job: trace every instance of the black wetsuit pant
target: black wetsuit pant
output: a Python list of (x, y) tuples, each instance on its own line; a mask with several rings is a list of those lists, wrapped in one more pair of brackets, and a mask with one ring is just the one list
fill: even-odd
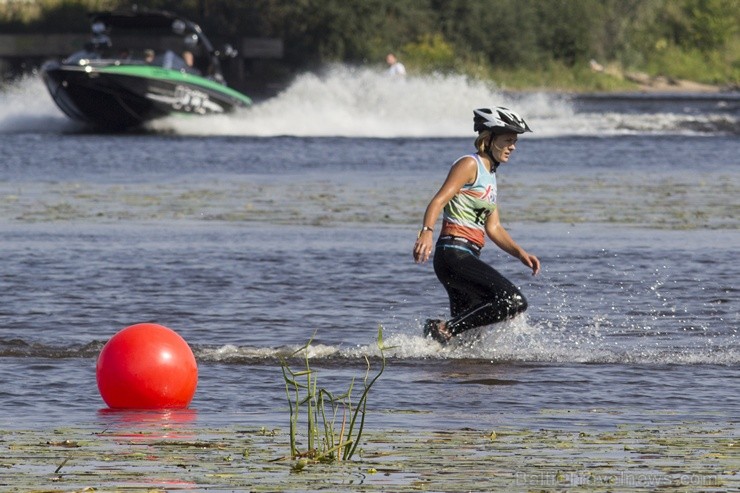
[(436, 275), (448, 292), (452, 319), (447, 322), (447, 328), (455, 335), (470, 329), (503, 321), (511, 318), (527, 309), (527, 301), (518, 288), (496, 270), (478, 258), (478, 253), (472, 248), (456, 245), (443, 244), (437, 243), (433, 262)]

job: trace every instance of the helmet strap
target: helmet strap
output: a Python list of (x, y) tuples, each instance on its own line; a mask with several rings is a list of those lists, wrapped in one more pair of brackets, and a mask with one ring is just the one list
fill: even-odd
[(488, 156), (491, 161), (492, 165), (491, 172), (496, 174), (497, 169), (500, 164), (500, 162), (495, 159), (493, 155), (491, 150), (491, 146), (496, 146), (493, 142), (495, 135), (492, 134), (490, 139), (489, 144), (486, 148), (485, 154)]

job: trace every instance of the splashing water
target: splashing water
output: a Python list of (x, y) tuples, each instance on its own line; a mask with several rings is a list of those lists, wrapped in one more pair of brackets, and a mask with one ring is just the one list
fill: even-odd
[[(396, 79), (374, 70), (336, 65), (317, 73), (306, 73), (299, 76), (282, 92), (275, 97), (231, 114), (195, 118), (175, 116), (149, 122), (144, 128), (155, 133), (212, 136), (301, 136), (326, 137), (330, 136), (387, 138), (394, 137), (469, 137), (472, 133), (472, 109), (478, 107), (504, 106), (516, 110), (532, 123), (535, 138), (561, 135), (606, 135), (640, 133), (690, 133), (720, 130), (737, 132), (738, 119), (725, 112), (700, 117), (662, 110), (646, 118), (618, 112), (577, 113), (571, 96), (543, 92), (512, 94), (497, 88), (495, 84), (471, 79), (459, 74), (436, 74)], [(80, 130), (80, 125), (69, 120), (57, 109), (38, 76), (26, 76), (0, 92), (0, 132), (62, 132)]]
[(56, 133), (80, 127), (70, 120), (55, 106), (40, 77), (28, 75), (10, 84), (0, 91), (0, 133), (12, 133), (35, 132), (39, 131)]
[(518, 101), (487, 84), (469, 79), (461, 75), (443, 75), (439, 74), (396, 80), (376, 71), (336, 66), (319, 75), (310, 73), (299, 76), (290, 87), (276, 97), (238, 113), (232, 117), (213, 117), (207, 128), (196, 120), (176, 121), (172, 118), (153, 123), (152, 128), (162, 130), (171, 126), (179, 132), (203, 134), (233, 134), (255, 136), (293, 135), (300, 136), (393, 137), (451, 137), (468, 136), (472, 133), (471, 114), (473, 108), (498, 105), (511, 107), (524, 114), (546, 119), (555, 113), (571, 115), (572, 111), (566, 102), (557, 103), (552, 96), (537, 94), (525, 97)]
[[(683, 365), (704, 364), (731, 365), (740, 361), (740, 354), (732, 345), (723, 349), (713, 344), (707, 344), (705, 348), (631, 346), (610, 342), (610, 331), (602, 329), (598, 317), (580, 331), (569, 330), (566, 326), (559, 327), (549, 323), (531, 323), (525, 314), (506, 322), (470, 331), (460, 335), (444, 347), (429, 339), (422, 337), (419, 329), (412, 333), (387, 331), (385, 338), (385, 355), (390, 359), (404, 361), (423, 359), (466, 360), (485, 360), (493, 362), (642, 364), (679, 364)], [(197, 356), (203, 360), (235, 363), (265, 361), (292, 354), (298, 347), (262, 348), (243, 346), (228, 345), (216, 348), (200, 348)], [(372, 343), (348, 347), (320, 344), (310, 346), (309, 358), (313, 360), (340, 361), (379, 356), (377, 347)]]

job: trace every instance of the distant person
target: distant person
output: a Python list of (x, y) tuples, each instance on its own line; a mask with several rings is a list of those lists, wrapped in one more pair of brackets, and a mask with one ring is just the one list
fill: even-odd
[(182, 53), (182, 57), (185, 62), (187, 66), (192, 68), (194, 65), (194, 56), (192, 52), (187, 50)]
[(595, 59), (591, 59), (589, 63), (589, 65), (592, 71), (597, 72), (603, 72), (605, 71), (605, 67), (597, 61)]
[(182, 52), (182, 57), (186, 66), (186, 71), (192, 73), (196, 74), (200, 74), (200, 71), (194, 66), (195, 62), (195, 58), (193, 52), (187, 50)]
[(144, 59), (145, 63), (150, 64), (154, 63), (155, 54), (154, 50), (150, 49), (146, 49), (145, 51), (144, 49)]
[(387, 72), (390, 76), (397, 77), (403, 77), (406, 75), (406, 71), (405, 67), (397, 58), (393, 53), (388, 53), (386, 57), (386, 61), (389, 67)]
[(515, 149), (519, 134), (531, 131), (526, 122), (515, 112), (501, 107), (474, 109), (474, 131), (478, 133), (475, 143), (476, 152), (459, 158), (452, 166), (446, 180), (427, 206), (413, 251), (415, 262), (426, 262), (432, 253), (434, 229), (438, 216), (443, 212), (442, 229), (437, 240), (433, 262), (436, 275), (448, 293), (452, 318), (448, 320), (427, 319), (424, 325), (424, 335), (444, 345), (453, 337), (467, 330), (507, 320), (527, 310), (527, 301), (517, 287), (496, 270), (479, 258), (486, 236), (503, 251), (517, 258), (536, 275), (540, 269), (540, 261), (521, 247), (513, 240), (500, 221), (497, 193), (496, 171), (498, 166), (507, 162)]
[(99, 50), (103, 50), (111, 48), (112, 44), (111, 40), (107, 33), (107, 28), (104, 23), (100, 22), (96, 22), (91, 26), (93, 34), (91, 41), (94, 49)]

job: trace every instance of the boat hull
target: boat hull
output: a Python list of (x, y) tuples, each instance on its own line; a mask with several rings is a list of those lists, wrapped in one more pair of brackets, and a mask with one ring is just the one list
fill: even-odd
[(237, 108), (248, 106), (251, 102), (248, 97), (215, 81), (193, 74), (181, 71), (143, 65), (117, 65), (98, 67), (90, 65), (67, 65), (57, 62), (48, 62), (42, 68), (42, 76), (51, 96), (59, 108), (71, 118), (97, 127), (121, 129), (137, 126), (151, 120), (175, 114), (201, 115), (227, 113)]

